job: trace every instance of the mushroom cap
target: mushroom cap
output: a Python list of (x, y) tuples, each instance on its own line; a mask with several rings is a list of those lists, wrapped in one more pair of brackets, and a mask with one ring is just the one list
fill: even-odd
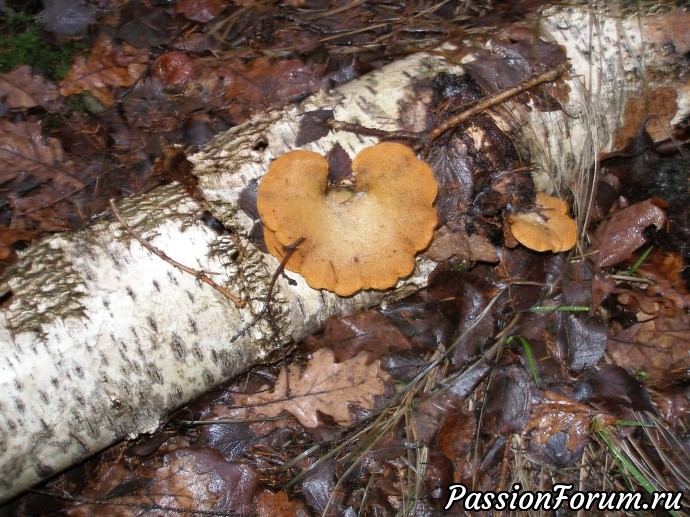
[(269, 252), (280, 260), (285, 256), (284, 248), (304, 237), (303, 241), (285, 264), (286, 269), (300, 273), (312, 288), (331, 290), (342, 296), (348, 296), (362, 289), (387, 289), (413, 271), (416, 253), (428, 246), (438, 221), (433, 203), (437, 194), (437, 185), (430, 167), (416, 157), (412, 150), (402, 144), (381, 143), (363, 150), (351, 162), (356, 181), (353, 189), (328, 189), (328, 160), (317, 153), (301, 150), (291, 151), (273, 161), (259, 186), (257, 202), (258, 210), (264, 225), (264, 238)]
[(539, 252), (548, 251), (558, 252), (567, 251), (573, 248), (577, 239), (577, 226), (574, 220), (567, 215), (568, 206), (561, 200), (541, 192), (536, 195), (536, 207), (534, 211), (509, 216), (508, 220), (511, 225), (510, 229), (515, 239), (526, 247)]

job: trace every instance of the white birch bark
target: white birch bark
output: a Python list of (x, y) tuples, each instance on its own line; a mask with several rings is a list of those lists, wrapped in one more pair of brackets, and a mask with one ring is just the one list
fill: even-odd
[[(272, 312), (280, 330), (277, 336), (263, 319), (234, 342), (232, 338), (260, 309), (278, 261), (252, 247), (245, 237), (255, 222), (238, 208), (238, 197), (249, 182), (260, 179), (272, 159), (294, 148), (301, 114), (314, 109), (333, 109), (336, 120), (357, 122), (367, 126), (393, 130), (400, 128), (401, 110), (409, 103), (412, 80), (444, 72), (463, 74), (463, 69), (449, 47), (443, 53), (413, 55), (329, 93), (320, 94), (281, 112), (266, 113), (217, 137), (204, 151), (193, 157), (203, 199), (195, 201), (174, 185), (120, 203), (121, 214), (151, 243), (184, 265), (216, 273), (213, 279), (250, 303), (240, 310), (216, 291), (149, 253), (111, 217), (82, 232), (62, 234), (32, 246), (3, 280), (11, 297), (0, 312), (0, 501), (122, 439), (154, 431), (167, 412), (265, 359), (281, 344), (318, 330), (329, 315), (349, 313), (405, 294), (423, 285), (434, 264), (419, 258), (415, 273), (388, 293), (365, 292), (349, 298), (310, 289), (298, 275), (294, 287), (281, 278), (276, 284)], [(606, 150), (609, 137), (620, 123), (621, 105), (638, 94), (643, 84), (637, 71), (643, 58), (648, 76), (659, 84), (672, 84), (678, 91), (676, 122), (687, 116), (690, 105), (688, 84), (677, 68), (686, 49), (669, 50), (658, 30), (651, 41), (639, 32), (644, 23), (598, 15), (591, 9), (567, 9), (550, 11), (540, 22), (545, 34), (564, 46), (574, 68), (567, 81), (572, 93), (563, 111), (544, 113), (511, 103), (493, 114), (504, 129), (522, 128), (515, 143), (531, 150), (531, 159), (542, 165), (548, 176), (571, 180), (576, 169), (590, 166), (596, 153)], [(336, 141), (352, 156), (376, 139), (343, 132), (331, 133), (305, 148), (326, 153)], [(206, 206), (239, 236), (217, 235), (199, 219)], [(269, 143), (263, 150), (254, 148), (257, 138)], [(472, 51), (461, 59), (472, 60)]]

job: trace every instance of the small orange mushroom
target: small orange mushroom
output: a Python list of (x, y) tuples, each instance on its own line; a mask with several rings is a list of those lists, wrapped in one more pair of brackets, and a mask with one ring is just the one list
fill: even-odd
[(561, 200), (541, 192), (536, 195), (536, 205), (535, 210), (530, 212), (510, 215), (506, 218), (510, 224), (510, 229), (515, 239), (526, 247), (539, 252), (548, 251), (558, 252), (567, 251), (574, 247), (577, 237), (577, 226), (574, 220), (567, 215), (568, 206)]
[(353, 189), (328, 188), (328, 161), (322, 156), (311, 151), (295, 150), (277, 158), (270, 166), (259, 187), (257, 202), (258, 210), (264, 225), (264, 238), (269, 252), (281, 261), (285, 253), (284, 247), (305, 238), (284, 266), (288, 269), (300, 273), (312, 288), (330, 290), (341, 296), (349, 296), (362, 289), (386, 289), (413, 272), (416, 253), (428, 247), (437, 223), (437, 215), (433, 204), (437, 194), (437, 185), (430, 167), (416, 157), (412, 150), (402, 144), (381, 143), (361, 151), (352, 162), (355, 181)]

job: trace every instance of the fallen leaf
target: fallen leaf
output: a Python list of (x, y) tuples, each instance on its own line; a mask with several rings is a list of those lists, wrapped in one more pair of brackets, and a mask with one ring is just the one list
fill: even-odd
[(107, 36), (103, 34), (94, 45), (87, 59), (82, 56), (77, 57), (68, 76), (60, 84), (60, 94), (64, 96), (87, 92), (97, 99), (105, 106), (110, 106), (115, 103), (119, 87), (130, 87), (138, 80), (147, 68), (148, 60), (148, 48), (137, 49), (126, 43), (116, 44)]
[(227, 462), (220, 453), (207, 449), (181, 448), (163, 456), (163, 466), (156, 471), (154, 479), (146, 487), (158, 505), (194, 512), (222, 512), (252, 513), (256, 510), (253, 503), (254, 495), (258, 488), (259, 476), (245, 462)]
[(340, 363), (356, 356), (362, 352), (369, 352), (369, 361), (387, 357), (396, 352), (403, 350), (409, 350), (411, 346), (408, 340), (394, 324), (375, 310), (370, 310), (357, 313), (343, 318), (331, 317), (326, 322), (322, 334), (317, 337), (311, 336), (306, 339), (306, 349), (316, 351), (326, 346), (333, 351), (335, 360)]
[(187, 19), (204, 23), (209, 21), (217, 16), (228, 6), (228, 2), (221, 0), (182, 0), (175, 3), (174, 11), (178, 14), (182, 14)]
[(4, 74), (0, 74), (0, 99), (7, 107), (21, 110), (41, 106), (49, 110), (58, 98), (58, 93), (55, 85), (47, 81), (43, 76), (33, 73), (30, 66), (26, 65), (22, 65), (9, 72)]
[(456, 257), (461, 263), (478, 262), (486, 262), (493, 263), (498, 262), (498, 255), (495, 247), (489, 240), (486, 235), (480, 234), (470, 234), (464, 230), (452, 230), (450, 222), (449, 225), (445, 225), (435, 232), (431, 245), (423, 255), (425, 257), (436, 262), (443, 262), (452, 257)]
[(609, 336), (607, 351), (614, 363), (626, 366), (634, 371), (646, 372), (650, 378), (650, 383), (662, 387), (676, 377), (675, 372), (686, 372), (690, 367), (690, 314), (679, 314), (674, 316), (660, 316), (656, 318), (650, 318), (622, 330), (612, 329)]
[(589, 442), (592, 420), (596, 414), (589, 406), (576, 401), (554, 392), (545, 392), (540, 401), (533, 405), (528, 425), (528, 429), (532, 430), (529, 450), (555, 466), (562, 468), (571, 466), (581, 459), (584, 448)]
[(316, 351), (302, 372), (297, 365), (289, 365), (287, 375), (283, 369), (272, 392), (266, 391), (247, 396), (239, 395), (233, 397), (235, 403), (247, 406), (252, 413), (268, 417), (276, 416), (285, 410), (296, 417), (303, 426), (313, 428), (319, 426), (318, 412), (331, 416), (340, 426), (350, 425), (353, 420), (347, 405), (355, 404), (365, 409), (375, 409), (375, 396), (384, 394), (388, 375), (380, 369), (379, 360), (368, 363), (368, 354), (362, 354), (341, 363), (334, 363), (334, 353), (326, 349)]
[(267, 490), (264, 490), (258, 494), (257, 509), (258, 517), (307, 517), (310, 515), (304, 503), (299, 500), (290, 500), (288, 496), (283, 490), (275, 493)]
[(643, 230), (653, 225), (658, 229), (662, 229), (666, 221), (666, 215), (655, 199), (650, 199), (632, 205), (616, 212), (600, 224), (593, 235), (594, 247), (598, 252), (594, 260), (597, 268), (612, 266), (630, 258), (634, 251), (649, 241)]
[(78, 188), (82, 186), (82, 182), (72, 175), (71, 165), (67, 162), (64, 151), (59, 140), (44, 136), (38, 123), (31, 121), (21, 121), (13, 124), (7, 120), (0, 120), (0, 163), (2, 167), (0, 171), (0, 184), (5, 184), (21, 175), (30, 175), (40, 182), (52, 181), (64, 185)]
[(155, 61), (152, 66), (151, 72), (153, 76), (158, 78), (167, 86), (178, 85), (182, 85), (196, 78), (198, 74), (194, 60), (187, 54), (176, 50), (171, 52), (167, 52), (159, 56)]
[(605, 401), (626, 406), (638, 410), (655, 411), (650, 395), (646, 388), (636, 378), (631, 375), (622, 367), (614, 364), (609, 364), (597, 370), (587, 378), (594, 389), (594, 393), (601, 399)]
[(494, 373), (484, 409), (485, 418), (483, 428), (484, 432), (495, 434), (505, 434), (522, 431), (527, 423), (530, 413), (531, 400), (533, 381), (531, 375), (519, 365), (512, 365), (502, 368), (497, 368)]

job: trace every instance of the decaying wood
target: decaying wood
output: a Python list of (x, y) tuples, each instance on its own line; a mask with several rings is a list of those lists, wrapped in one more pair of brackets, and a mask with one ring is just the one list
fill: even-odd
[[(319, 94), (281, 112), (270, 112), (219, 136), (194, 158), (202, 200), (190, 199), (179, 186), (168, 186), (120, 204), (119, 211), (136, 232), (175, 261), (210, 275), (214, 281), (248, 303), (238, 308), (222, 294), (150, 253), (111, 216), (76, 234), (62, 234), (31, 247), (5, 279), (9, 299), (0, 313), (0, 501), (120, 439), (155, 430), (166, 413), (266, 358), (284, 343), (316, 331), (330, 315), (347, 313), (407, 294), (422, 285), (435, 264), (420, 257), (414, 274), (389, 293), (365, 292), (349, 298), (311, 289), (297, 274), (277, 277), (271, 309), (272, 323), (261, 317), (246, 332), (236, 336), (262, 310), (278, 261), (255, 248), (247, 239), (257, 220), (251, 210), (241, 208), (273, 158), (295, 148), (305, 112), (332, 110), (334, 120), (389, 130), (424, 131), (429, 99), (418, 98), (414, 85), (442, 73), (464, 74), (462, 63), (485, 58), (488, 42), (477, 39), (404, 59), (329, 93)], [(687, 28), (687, 13), (673, 12), (671, 21), (659, 22), (660, 18), (625, 19), (597, 13), (595, 8), (551, 10), (534, 23), (545, 36), (563, 46), (572, 68), (559, 87), (564, 93), (561, 110), (544, 111), (512, 101), (491, 112), (494, 119), (540, 167), (540, 188), (555, 190), (578, 180), (577, 170), (588, 169), (599, 152), (607, 150), (629, 102), (643, 102), (646, 92), (660, 86), (677, 89), (675, 124), (688, 115), (690, 93), (680, 65), (687, 48), (673, 48), (657, 23), (677, 23)], [(351, 157), (378, 139), (350, 132), (333, 131), (302, 147), (326, 154), (337, 141)], [(208, 207), (233, 233), (219, 235), (203, 223), (200, 215)], [(473, 135), (481, 147), (482, 134)]]

